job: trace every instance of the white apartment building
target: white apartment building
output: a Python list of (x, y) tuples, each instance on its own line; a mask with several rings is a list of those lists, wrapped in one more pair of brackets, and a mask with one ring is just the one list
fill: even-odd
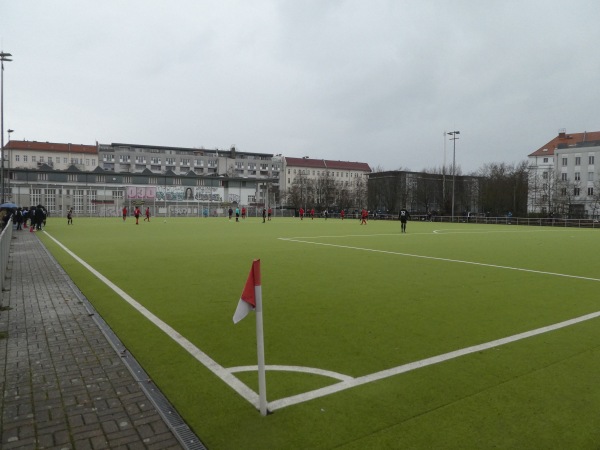
[(555, 138), (529, 155), (529, 179), (528, 212), (542, 214), (557, 214), (567, 217), (597, 217), (600, 211), (600, 136), (600, 132), (588, 132), (568, 134), (562, 129)]

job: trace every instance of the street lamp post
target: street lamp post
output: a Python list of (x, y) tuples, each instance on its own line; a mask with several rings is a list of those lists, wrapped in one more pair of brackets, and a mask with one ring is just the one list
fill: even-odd
[(1, 68), (0, 73), (0, 135), (1, 143), (0, 141), (1, 157), (1, 187), (2, 191), (1, 196), (1, 202), (4, 203), (5, 201), (5, 197), (4, 180), (5, 176), (4, 171), (4, 124), (3, 101), (4, 96), (3, 93), (3, 82), (4, 62), (12, 61), (11, 54), (0, 51), (0, 64)]
[(452, 173), (453, 177), (452, 188), (452, 202), (451, 221), (454, 221), (455, 196), (455, 174), (456, 176), (455, 158), (456, 140), (460, 138), (456, 136), (460, 134), (460, 131), (453, 131), (447, 133), (453, 137), (449, 139), (453, 141), (453, 156)]
[[(11, 200), (14, 202), (15, 199), (12, 198), (12, 193), (10, 187), (10, 180), (11, 160), (11, 152), (9, 148), (8, 153), (8, 169), (7, 186), (7, 190), (11, 195)], [(6, 143), (10, 144), (10, 139), (11, 141), (10, 135), (15, 131), (11, 129), (7, 129), (8, 138), (8, 142)]]

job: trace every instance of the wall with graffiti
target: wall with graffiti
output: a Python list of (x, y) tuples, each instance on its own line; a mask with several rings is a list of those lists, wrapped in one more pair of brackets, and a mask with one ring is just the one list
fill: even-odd
[(181, 201), (223, 202), (224, 193), (224, 189), (216, 187), (203, 187), (168, 186), (146, 187), (129, 186), (126, 191), (127, 199), (132, 200)]

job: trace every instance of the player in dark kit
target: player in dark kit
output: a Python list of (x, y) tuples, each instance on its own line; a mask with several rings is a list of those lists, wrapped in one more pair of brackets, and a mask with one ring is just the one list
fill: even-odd
[(402, 210), (401, 208), (399, 215), (399, 219), (401, 223), (401, 231), (402, 233), (406, 233), (406, 223), (409, 218), (410, 220), (410, 215), (408, 211), (404, 208)]

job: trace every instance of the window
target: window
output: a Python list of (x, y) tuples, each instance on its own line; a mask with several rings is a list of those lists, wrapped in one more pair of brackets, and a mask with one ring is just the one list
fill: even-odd
[(123, 191), (112, 191), (112, 198), (115, 200), (122, 200), (123, 198)]
[(123, 183), (125, 183), (130, 184), (131, 182), (131, 177), (129, 176), (124, 176), (123, 179)]
[(180, 178), (176, 178), (173, 180), (173, 184), (176, 185), (181, 185), (182, 183), (181, 184), (181, 180)]
[(567, 173), (562, 173), (561, 176), (561, 181), (568, 181)]
[(542, 177), (544, 179), (548, 179), (548, 172), (543, 172)]
[(156, 165), (160, 165), (161, 163), (161, 158), (157, 157), (151, 157), (150, 160), (151, 160), (151, 164)]
[(37, 205), (41, 203), (41, 195), (42, 191), (41, 189), (33, 188), (31, 191), (30, 195), (31, 205)]
[(576, 181), (580, 181), (581, 177), (580, 176), (580, 172), (575, 172), (574, 175), (574, 180)]
[(576, 158), (575, 156), (575, 165), (578, 166), (581, 164), (581, 157), (577, 156)]
[(46, 173), (39, 173), (37, 178), (39, 182), (40, 181), (47, 181), (48, 178)]
[(75, 174), (68, 174), (67, 178), (69, 182), (76, 182), (77, 180), (77, 175)]
[(588, 164), (593, 165), (594, 163), (594, 155), (589, 155), (588, 160)]
[(543, 158), (543, 162), (546, 163), (548, 163), (548, 158), (546, 157), (547, 158)]
[(158, 183), (158, 181), (156, 177), (151, 177), (148, 179), (148, 183), (150, 184), (157, 185)]
[(44, 162), (44, 156), (40, 156), (40, 160), (39, 158), (40, 162), (44, 163), (42, 162)]
[[(63, 163), (66, 164), (67, 164), (68, 160), (67, 157), (64, 157), (63, 159)], [(26, 159), (25, 160), (26, 162)]]
[(568, 163), (568, 159), (565, 157), (563, 157), (562, 160), (562, 164), (563, 166), (567, 166)]
[(594, 188), (592, 187), (588, 187), (587, 191), (587, 195), (589, 196), (593, 196), (594, 194)]
[(561, 188), (561, 196), (565, 197), (567, 194), (567, 189), (565, 188)]
[(588, 181), (593, 181), (594, 179), (594, 172), (588, 172)]
[(579, 187), (575, 187), (573, 191), (574, 196), (579, 196), (580, 194), (580, 189)]
[(33, 161), (31, 162), (36, 162), (36, 157), (34, 154), (31, 159)]
[(20, 155), (16, 155), (15, 157), (15, 161), (18, 161), (16, 162), (20, 161)]
[(166, 158), (166, 164), (169, 165), (174, 165), (175, 163), (175, 159), (173, 158)]
[(97, 175), (96, 178), (96, 182), (99, 183), (104, 183), (105, 181), (105, 176), (103, 175)]
[(52, 157), (48, 157), (48, 161), (49, 165), (52, 165), (53, 161), (53, 158)]

